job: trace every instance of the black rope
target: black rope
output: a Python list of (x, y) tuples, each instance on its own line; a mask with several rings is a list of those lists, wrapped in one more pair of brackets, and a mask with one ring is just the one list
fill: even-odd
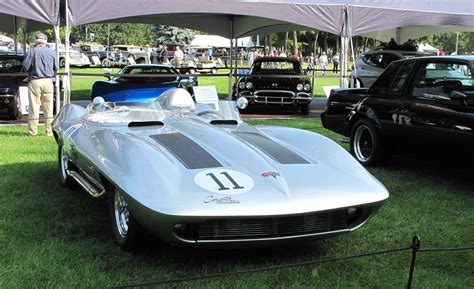
[(434, 252), (451, 251), (457, 251), (470, 250), (474, 250), (474, 246), (469, 246), (465, 247), (460, 247), (442, 248), (433, 248), (419, 249), (418, 252)]
[(131, 288), (135, 287), (156, 286), (173, 283), (178, 283), (190, 281), (214, 278), (228, 276), (233, 275), (237, 275), (253, 273), (267, 271), (284, 269), (311, 265), (320, 263), (331, 262), (339, 261), (371, 256), (404, 251), (411, 250), (411, 247), (402, 247), (404, 248), (391, 249), (380, 251), (359, 254), (347, 256), (338, 257), (334, 257), (323, 259), (313, 260), (295, 263), (266, 267), (244, 270), (228, 272), (217, 273), (213, 274), (196, 276), (181, 278), (165, 280), (161, 281), (154, 281), (136, 284), (123, 285), (119, 286), (113, 286), (108, 288)]

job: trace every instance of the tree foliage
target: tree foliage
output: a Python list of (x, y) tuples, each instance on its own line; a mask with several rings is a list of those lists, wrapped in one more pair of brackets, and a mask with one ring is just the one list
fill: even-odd
[[(420, 39), (420, 41), (425, 42), (441, 50), (443, 50), (448, 54), (456, 51), (456, 43), (457, 33), (444, 33), (440, 34), (436, 34), (426, 37)], [(471, 54), (474, 50), (474, 32), (459, 32), (458, 54), (460, 55), (467, 54)]]
[(194, 39), (195, 33), (193, 30), (180, 28), (171, 26), (159, 25), (153, 25), (151, 29), (155, 35), (155, 39), (157, 44), (190, 44), (193, 39)]

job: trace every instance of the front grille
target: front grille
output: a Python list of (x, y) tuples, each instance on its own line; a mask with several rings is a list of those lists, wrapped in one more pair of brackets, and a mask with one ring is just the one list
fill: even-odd
[(267, 90), (263, 90), (261, 91), (256, 91), (254, 94), (255, 96), (260, 97), (271, 97), (286, 98), (290, 98), (294, 96), (294, 93), (287, 91), (289, 92), (283, 91), (275, 91)]
[(250, 239), (272, 238), (304, 235), (329, 232), (348, 229), (350, 220), (346, 209), (334, 211), (321, 212), (295, 216), (264, 218), (224, 219), (210, 220), (200, 223), (187, 224), (187, 229), (185, 234), (180, 236), (185, 239), (204, 240), (227, 240)]

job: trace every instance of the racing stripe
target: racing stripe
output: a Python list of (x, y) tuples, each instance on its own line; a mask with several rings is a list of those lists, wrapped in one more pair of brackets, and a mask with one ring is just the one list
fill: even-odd
[(282, 164), (309, 164), (309, 162), (305, 159), (299, 155), (282, 145), (261, 134), (248, 132), (240, 132), (236, 131), (233, 133), (247, 142), (261, 150), (276, 161)]
[(186, 168), (191, 169), (201, 169), (206, 168), (223, 167), (216, 159), (200, 146), (192, 140), (180, 133), (169, 133), (165, 134), (150, 135), (150, 137), (156, 141), (164, 147), (178, 159)]

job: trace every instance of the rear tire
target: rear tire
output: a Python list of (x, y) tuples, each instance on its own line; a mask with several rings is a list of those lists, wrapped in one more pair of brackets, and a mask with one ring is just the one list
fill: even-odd
[(382, 138), (373, 125), (369, 120), (364, 118), (356, 122), (351, 131), (350, 142), (350, 152), (362, 165), (367, 166), (375, 166), (381, 164), (383, 157)]
[(144, 236), (144, 231), (132, 214), (124, 197), (124, 193), (120, 189), (110, 186), (109, 193), (109, 211), (113, 234), (120, 248), (126, 251), (132, 251), (138, 249), (140, 244), (141, 244)]

